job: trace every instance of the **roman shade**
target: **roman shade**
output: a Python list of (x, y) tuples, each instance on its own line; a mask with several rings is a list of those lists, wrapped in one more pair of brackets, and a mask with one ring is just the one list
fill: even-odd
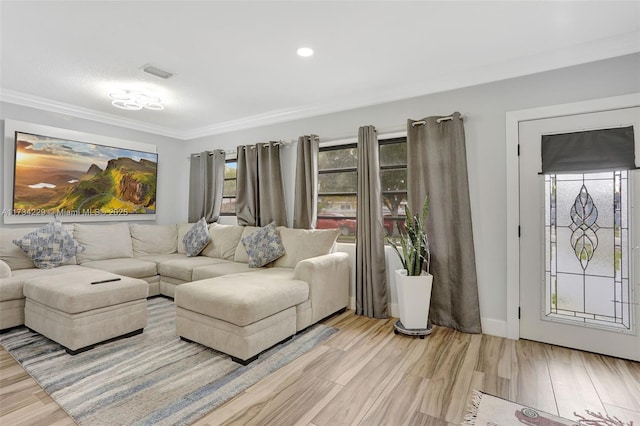
[(629, 170), (637, 168), (635, 164), (634, 133), (633, 126), (548, 135), (542, 135), (541, 151), (542, 159), (542, 174), (580, 173), (616, 170)]

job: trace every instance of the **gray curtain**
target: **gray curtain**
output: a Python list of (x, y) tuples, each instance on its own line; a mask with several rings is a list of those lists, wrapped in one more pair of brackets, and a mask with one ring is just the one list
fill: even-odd
[(189, 222), (197, 222), (200, 218), (204, 217), (208, 223), (215, 222), (219, 216), (222, 202), (224, 178), (225, 158), (225, 153), (222, 149), (213, 151), (206, 151), (199, 153), (191, 154), (190, 159), (190, 174), (189, 197), (188, 216)]
[(293, 224), (293, 228), (311, 229), (315, 228), (316, 222), (318, 183), (318, 162), (319, 140), (316, 135), (304, 136), (298, 137), (295, 187), (295, 195)]
[(419, 211), (427, 194), (429, 195), (430, 209), (426, 224), (431, 250), (431, 272), (434, 276), (429, 319), (432, 323), (471, 333), (481, 333), (481, 328), (468, 181), (464, 128), (461, 115), (456, 112), (448, 120), (441, 117), (429, 117), (418, 121), (408, 120), (407, 131), (407, 151), (408, 203), (412, 212)]
[(237, 147), (236, 210), (237, 220), (240, 225), (247, 226), (265, 226), (272, 222), (279, 226), (286, 226), (286, 214), (283, 182), (281, 173), (280, 150), (279, 142), (270, 142), (253, 145), (241, 146)]
[(386, 271), (385, 263), (384, 234), (382, 206), (378, 142), (375, 128), (371, 125), (359, 128), (357, 149), (358, 157), (357, 180), (357, 219), (356, 242), (356, 314), (376, 318), (388, 318)]

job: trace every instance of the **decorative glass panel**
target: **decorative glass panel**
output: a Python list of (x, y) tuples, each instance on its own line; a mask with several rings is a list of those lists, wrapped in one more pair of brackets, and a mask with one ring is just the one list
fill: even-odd
[(630, 291), (628, 283), (629, 272), (628, 181), (626, 170), (603, 173), (545, 175), (545, 316), (549, 319), (560, 319), (573, 321), (590, 326), (630, 329)]

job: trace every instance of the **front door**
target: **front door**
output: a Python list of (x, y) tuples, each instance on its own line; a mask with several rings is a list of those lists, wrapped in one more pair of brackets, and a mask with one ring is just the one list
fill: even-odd
[(519, 122), (520, 227), (520, 337), (572, 348), (640, 361), (640, 338), (638, 334), (638, 304), (636, 276), (640, 276), (639, 260), (640, 226), (640, 206), (640, 171), (612, 171), (608, 172), (541, 175), (541, 135), (584, 131), (634, 125), (637, 163), (640, 159), (640, 107)]

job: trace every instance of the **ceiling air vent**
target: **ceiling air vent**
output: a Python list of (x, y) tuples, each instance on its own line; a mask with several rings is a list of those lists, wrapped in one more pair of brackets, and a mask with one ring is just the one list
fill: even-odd
[(149, 74), (165, 79), (171, 78), (173, 74), (155, 67), (150, 65), (146, 65), (143, 69), (143, 71)]

